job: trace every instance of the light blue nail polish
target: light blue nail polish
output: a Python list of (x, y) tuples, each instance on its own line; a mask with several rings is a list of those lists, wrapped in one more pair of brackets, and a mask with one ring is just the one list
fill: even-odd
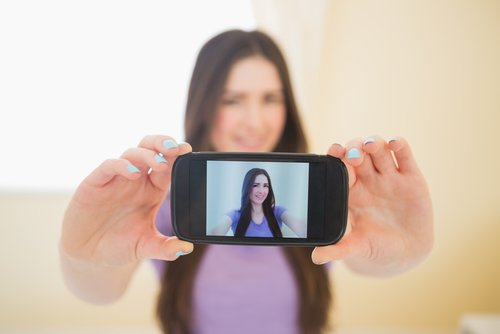
[(368, 137), (364, 142), (365, 145), (369, 143), (372, 143), (376, 141), (376, 139), (372, 137)]
[(347, 158), (349, 159), (360, 158), (361, 156), (360, 150), (357, 148), (352, 148), (348, 151)]
[(174, 141), (170, 139), (165, 139), (167, 140), (163, 141), (163, 146), (168, 149), (174, 148), (178, 147), (177, 143)]
[(164, 157), (159, 154), (156, 154), (154, 157), (156, 161), (156, 162), (161, 163), (167, 163), (167, 161)]
[(191, 253), (182, 252), (184, 251), (180, 251), (176, 253), (176, 256), (183, 256)]
[(129, 172), (134, 173), (139, 173), (140, 171), (137, 167), (131, 164), (128, 164), (127, 169)]

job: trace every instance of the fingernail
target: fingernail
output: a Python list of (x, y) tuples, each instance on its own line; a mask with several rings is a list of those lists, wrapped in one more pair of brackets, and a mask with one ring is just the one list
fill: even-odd
[(154, 157), (156, 161), (156, 162), (161, 163), (167, 163), (167, 161), (162, 155), (158, 154), (157, 153)]
[(360, 150), (357, 148), (352, 148), (348, 151), (347, 158), (349, 159), (360, 158), (361, 156)]
[(170, 139), (165, 139), (167, 140), (163, 141), (163, 146), (168, 149), (174, 148), (178, 147), (178, 144), (174, 141)]
[(376, 141), (376, 139), (372, 137), (368, 137), (364, 142), (364, 146), (365, 145), (369, 143), (372, 143)]
[(390, 139), (389, 142), (389, 143), (392, 142), (400, 140), (399, 139), (399, 137), (394, 137)]
[(134, 173), (139, 173), (140, 171), (137, 167), (131, 164), (128, 164), (127, 169), (129, 172)]
[(331, 261), (329, 260), (323, 260), (321, 261), (315, 262), (316, 265), (323, 265)]
[(179, 250), (176, 254), (176, 256), (183, 256), (191, 253), (180, 251)]

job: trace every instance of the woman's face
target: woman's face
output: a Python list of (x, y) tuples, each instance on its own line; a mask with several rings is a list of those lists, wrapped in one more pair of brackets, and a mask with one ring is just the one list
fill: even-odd
[(215, 121), (211, 134), (211, 142), (216, 151), (246, 152), (271, 152), (277, 144), (282, 134), (286, 118), (286, 111), (282, 84), (277, 69), (271, 62), (260, 56), (250, 56), (235, 63), (229, 73), (228, 78), (217, 109)]
[(251, 203), (254, 205), (262, 205), (262, 204), (265, 200), (266, 199), (269, 192), (269, 184), (268, 180), (266, 176), (262, 174), (260, 174), (255, 178), (254, 182), (251, 187), (249, 198)]

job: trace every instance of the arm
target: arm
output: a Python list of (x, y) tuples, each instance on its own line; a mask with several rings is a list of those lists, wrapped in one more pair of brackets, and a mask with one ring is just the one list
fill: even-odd
[(287, 225), (298, 237), (302, 238), (306, 238), (307, 236), (307, 229), (306, 225), (304, 221), (296, 218), (287, 211), (284, 211), (281, 216), (281, 219), (285, 225)]
[(354, 140), (347, 144), (347, 149), (338, 144), (332, 145), (328, 154), (342, 159), (346, 164), (349, 174), (349, 188), (348, 225), (346, 234), (337, 244), (317, 248), (313, 251), (312, 258), (315, 263), (323, 263), (333, 260), (343, 260), (350, 269), (358, 273), (377, 276), (386, 276), (403, 272), (417, 265), (429, 254), (433, 245), (433, 212), (430, 196), (425, 180), (414, 159), (410, 148), (405, 139), (399, 138), (388, 143), (380, 137), (374, 136), (365, 141)]
[(60, 253), (60, 261), (63, 278), (66, 285), (73, 294), (82, 300), (90, 303), (99, 304), (106, 304), (114, 301), (120, 298), (126, 289), (133, 274), (139, 263), (139, 260), (126, 265), (118, 266), (93, 266), (89, 263), (82, 262), (71, 258), (61, 250)]
[(190, 253), (194, 246), (190, 243), (181, 241), (174, 237), (167, 237), (158, 232), (154, 225), (155, 216), (170, 186), (171, 167), (177, 156), (189, 152), (191, 147), (187, 144), (177, 146), (168, 136), (146, 136), (137, 147), (127, 150), (120, 158), (107, 160), (92, 172), (78, 187), (69, 204), (64, 217), (59, 245), (61, 269), (66, 285), (78, 297), (91, 303), (109, 303), (119, 298), (125, 290), (140, 260), (148, 258), (174, 260), (178, 257), (177, 252)]
[(225, 215), (224, 216), (223, 221), (218, 224), (211, 230), (211, 234), (213, 235), (224, 236), (229, 230), (231, 226), (232, 222), (230, 217)]

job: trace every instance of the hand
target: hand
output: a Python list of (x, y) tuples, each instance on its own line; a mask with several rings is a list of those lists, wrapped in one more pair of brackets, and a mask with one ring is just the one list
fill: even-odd
[(75, 263), (92, 268), (130, 265), (143, 258), (153, 258), (167, 260), (175, 260), (179, 252), (190, 253), (193, 249), (193, 245), (173, 237), (162, 236), (157, 230), (154, 224), (156, 214), (170, 187), (171, 169), (176, 157), (191, 151), (190, 144), (177, 145), (170, 137), (156, 135), (145, 137), (137, 147), (129, 149), (118, 159), (110, 159), (105, 161), (80, 184), (69, 204), (64, 218), (60, 246), (61, 254)]
[(388, 143), (380, 137), (374, 136), (365, 141), (355, 140), (348, 143), (346, 149), (337, 143), (332, 146), (327, 153), (344, 161), (349, 171), (348, 227), (344, 236), (337, 244), (315, 248), (312, 255), (313, 262), (320, 264), (333, 260), (344, 260), (349, 268), (359, 273), (373, 275), (389, 275), (405, 271), (420, 262), (432, 250), (433, 240), (433, 215), (430, 197), (426, 183), (412, 155), (411, 150), (405, 139), (399, 138)]

